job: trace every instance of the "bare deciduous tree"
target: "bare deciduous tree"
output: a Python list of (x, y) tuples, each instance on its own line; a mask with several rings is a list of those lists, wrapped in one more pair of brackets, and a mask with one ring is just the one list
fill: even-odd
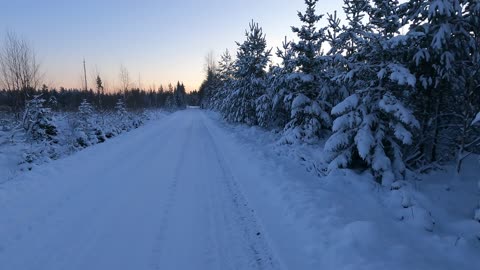
[(40, 65), (37, 61), (35, 52), (26, 40), (19, 37), (13, 32), (8, 32), (6, 35), (3, 46), (0, 52), (0, 81), (5, 89), (18, 91), (16, 106), (17, 111), (24, 103), (24, 99), (28, 98), (28, 91), (37, 88), (41, 83)]
[(211, 72), (215, 73), (216, 69), (216, 62), (215, 55), (213, 51), (209, 51), (205, 57), (205, 66), (204, 68), (207, 75), (210, 71)]
[(124, 93), (129, 90), (130, 84), (130, 78), (129, 73), (125, 66), (121, 65), (120, 70), (119, 77), (121, 85), (121, 89)]

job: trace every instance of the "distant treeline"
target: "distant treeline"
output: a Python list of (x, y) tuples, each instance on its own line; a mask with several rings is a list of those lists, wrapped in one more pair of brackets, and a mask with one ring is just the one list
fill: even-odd
[[(198, 105), (199, 101), (197, 90), (186, 94), (184, 84), (178, 83), (176, 87), (171, 86), (166, 90), (162, 88), (155, 90), (133, 89), (111, 93), (106, 93), (102, 91), (73, 89), (68, 89), (61, 87), (59, 90), (55, 89), (48, 89), (45, 85), (41, 90), (29, 89), (27, 91), (11, 90), (0, 90), (0, 110), (5, 111), (14, 111), (16, 107), (24, 107), (24, 102), (29, 99), (28, 97), (40, 96), (50, 103), (53, 110), (66, 111), (76, 111), (84, 99), (98, 109), (105, 110), (113, 110), (119, 99), (124, 100), (127, 108), (131, 110), (137, 110), (149, 108), (167, 108), (182, 107), (188, 105)], [(24, 95), (28, 96), (25, 99)]]
[(170, 83), (165, 90), (162, 86), (156, 90), (148, 90), (133, 87), (128, 70), (122, 64), (119, 74), (120, 85), (117, 92), (106, 91), (101, 76), (97, 72), (93, 89), (87, 90), (85, 80), (85, 86), (78, 89), (51, 89), (43, 83), (43, 73), (36, 57), (35, 51), (26, 40), (18, 36), (13, 32), (7, 32), (4, 41), (0, 45), (0, 111), (13, 111), (17, 113), (24, 111), (26, 104), (35, 99), (45, 102), (44, 106), (54, 110), (76, 111), (82, 102), (86, 102), (95, 106), (97, 110), (113, 110), (119, 101), (125, 105), (127, 109), (136, 110), (150, 108), (166, 108), (171, 109), (184, 108), (188, 105), (199, 105), (199, 99), (197, 90), (187, 94), (184, 84), (179, 82), (174, 86)]

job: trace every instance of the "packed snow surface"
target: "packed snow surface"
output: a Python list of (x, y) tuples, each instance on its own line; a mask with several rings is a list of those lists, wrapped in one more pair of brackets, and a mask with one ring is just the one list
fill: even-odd
[[(472, 213), (455, 212), (462, 200), (440, 202), (445, 211), (435, 211), (439, 228), (418, 228), (392, 214), (389, 207), (397, 197), (391, 198), (366, 176), (348, 172), (325, 178), (312, 174), (293, 159), (280, 154), (281, 149), (273, 150), (275, 144), (269, 144), (266, 132), (240, 127), (236, 130), (224, 125), (213, 116), (197, 109), (187, 109), (148, 123), (143, 127), (22, 174), (0, 186), (0, 269), (10, 270), (61, 269), (77, 270), (134, 269), (402, 269), (478, 269), (480, 249), (475, 233), (480, 227), (477, 222), (465, 218)], [(432, 201), (426, 195), (416, 200), (403, 197), (401, 201), (409, 215), (418, 214), (432, 225), (430, 215), (415, 204), (420, 200), (425, 205)], [(430, 185), (435, 196), (453, 199), (439, 185)], [(451, 211), (455, 213), (457, 222), (451, 222)], [(471, 232), (467, 235), (455, 235), (456, 232)]]

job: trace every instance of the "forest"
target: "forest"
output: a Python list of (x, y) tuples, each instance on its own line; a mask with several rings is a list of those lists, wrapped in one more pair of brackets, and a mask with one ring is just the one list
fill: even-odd
[[(321, 14), (318, 0), (306, 0), (306, 10), (298, 13), (299, 25), (290, 28), (297, 37), (293, 40), (285, 40), (281, 48), (269, 48), (261, 25), (252, 21), (245, 33), (245, 40), (236, 43), (238, 47), (233, 57), (227, 50), (218, 63), (210, 62), (207, 76), (200, 89), (202, 107), (217, 111), (230, 122), (262, 127), (281, 133), (285, 144), (324, 144), (328, 172), (341, 168), (371, 171), (379, 183), (386, 186), (405, 178), (407, 171), (425, 173), (455, 162), (456, 172), (460, 173), (464, 159), (471, 155), (480, 153), (480, 32), (480, 1), (434, 1), (412, 0), (401, 3), (395, 0), (357, 1), (344, 1), (343, 12), (346, 17), (342, 22), (336, 12)], [(272, 53), (281, 59), (280, 63), (272, 63)]]

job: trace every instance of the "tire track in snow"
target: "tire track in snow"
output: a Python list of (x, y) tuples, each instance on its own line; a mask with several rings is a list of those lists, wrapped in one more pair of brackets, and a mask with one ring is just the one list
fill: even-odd
[(185, 164), (184, 159), (185, 161), (186, 152), (190, 143), (193, 126), (191, 122), (187, 131), (187, 135), (184, 142), (181, 147), (179, 159), (177, 160), (175, 169), (174, 170), (174, 175), (170, 184), (168, 188), (169, 190), (166, 202), (163, 211), (160, 225), (156, 236), (154, 245), (152, 249), (152, 261), (151, 265), (152, 269), (158, 270), (162, 269), (161, 260), (163, 251), (166, 247), (164, 245), (165, 233), (170, 225), (169, 223), (170, 219), (170, 214), (178, 196), (177, 197), (178, 192), (179, 176), (181, 168)]
[(230, 226), (229, 230), (241, 230), (251, 255), (255, 260), (250, 262), (249, 269), (281, 269), (280, 265), (274, 257), (272, 250), (268, 243), (264, 237), (264, 232), (255, 215), (254, 210), (249, 205), (247, 200), (238, 186), (237, 181), (229, 169), (211, 133), (210, 129), (206, 126), (203, 117), (201, 121), (206, 138), (220, 168), (223, 177), (217, 180), (219, 185), (223, 186), (227, 192), (226, 196), (230, 197), (230, 209), (233, 210), (236, 224), (231, 224), (227, 217), (223, 217), (225, 222)]

